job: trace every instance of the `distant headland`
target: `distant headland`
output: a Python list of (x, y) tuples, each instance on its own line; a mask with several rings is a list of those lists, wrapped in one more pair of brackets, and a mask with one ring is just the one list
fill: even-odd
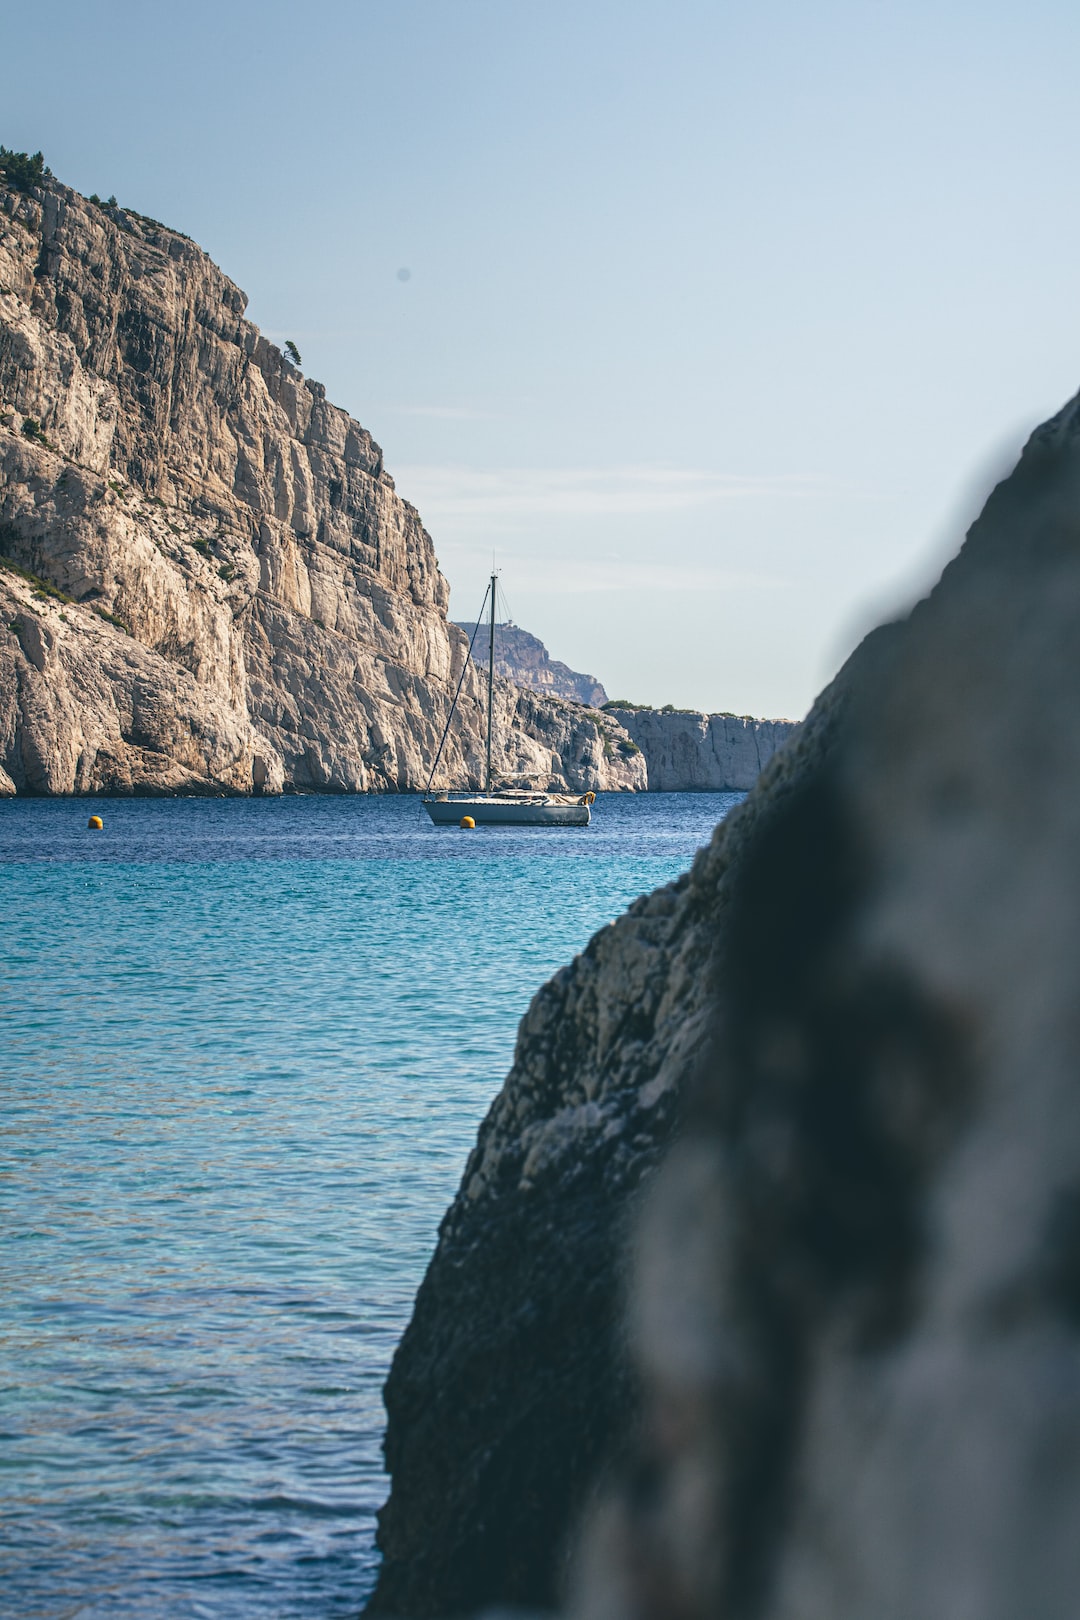
[[(495, 625), (495, 664), (497, 673), (518, 685), (597, 708), (603, 707), (608, 699), (603, 685), (594, 676), (573, 670), (563, 662), (552, 658), (542, 640), (510, 621)], [(483, 666), (487, 666), (489, 649), (486, 627), (481, 627), (473, 654)], [(478, 629), (475, 621), (457, 621), (459, 626), (471, 639)]]

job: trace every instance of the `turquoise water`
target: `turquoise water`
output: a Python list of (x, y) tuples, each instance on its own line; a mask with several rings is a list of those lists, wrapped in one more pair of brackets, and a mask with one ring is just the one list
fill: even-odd
[[(19, 801), (0, 804), (2, 1148), (0, 1152), (0, 1612), (26, 1620), (153, 1616), (275, 1620), (355, 1615), (374, 1578), (374, 1511), (383, 1498), (381, 1384), (475, 1132), (510, 1063), (517, 1024), (536, 988), (636, 895), (679, 874), (738, 795), (602, 796), (590, 829), (433, 829), (414, 799)], [(104, 833), (85, 831), (92, 809), (103, 813)]]

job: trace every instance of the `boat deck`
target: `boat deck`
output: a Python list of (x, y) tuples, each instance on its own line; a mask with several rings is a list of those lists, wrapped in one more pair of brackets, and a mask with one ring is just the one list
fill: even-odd
[(500, 794), (426, 798), (423, 803), (435, 825), (458, 825), (463, 817), (470, 816), (476, 824), (547, 825), (588, 826), (591, 819), (590, 794), (575, 798), (567, 795), (522, 792)]

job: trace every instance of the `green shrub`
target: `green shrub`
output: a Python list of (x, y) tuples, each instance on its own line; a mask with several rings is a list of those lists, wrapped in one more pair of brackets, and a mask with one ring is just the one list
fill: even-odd
[(42, 152), (38, 151), (32, 155), (25, 152), (16, 152), (0, 145), (0, 169), (8, 181), (15, 189), (28, 194), (31, 190), (44, 184), (45, 180), (51, 176), (51, 170), (45, 165)]
[(210, 556), (210, 545), (208, 540), (203, 537), (196, 537), (191, 542), (194, 549), (204, 556)]
[(641, 753), (641, 749), (636, 743), (629, 739), (621, 739), (617, 745), (619, 753), (628, 759)]
[(603, 712), (611, 712), (617, 710), (643, 711), (652, 712), (653, 708), (651, 704), (636, 703), (628, 700), (609, 700), (601, 706)]
[(234, 578), (236, 571), (235, 567), (230, 563), (227, 562), (222, 564), (218, 571), (221, 579), (226, 582), (230, 582)]
[(33, 417), (25, 417), (23, 424), (22, 431), (25, 436), (32, 441), (47, 446), (48, 442), (40, 424)]
[(124, 212), (131, 218), (137, 219), (143, 224), (156, 229), (168, 229), (162, 222), (150, 216), (145, 216), (130, 208), (125, 207)]
[(6, 556), (0, 554), (0, 567), (16, 575), (31, 585), (39, 599), (48, 597), (67, 604), (74, 604), (74, 599), (35, 574), (25, 569)]
[[(151, 216), (144, 215), (129, 207), (124, 207), (122, 211), (128, 218), (139, 221), (142, 225), (158, 230), (165, 230), (187, 241), (192, 240), (189, 236), (173, 227), (167, 225)], [(110, 200), (112, 206), (117, 206), (114, 198)]]
[(121, 619), (95, 604), (91, 604), (92, 610), (99, 618), (130, 636), (131, 632), (127, 624)]

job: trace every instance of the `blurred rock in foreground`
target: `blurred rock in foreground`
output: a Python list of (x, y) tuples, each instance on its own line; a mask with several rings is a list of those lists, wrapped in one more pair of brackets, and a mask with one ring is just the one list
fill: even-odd
[(638, 1242), (631, 1336), (645, 1396), (636, 1456), (593, 1516), (575, 1604), (580, 1615), (633, 1620), (1063, 1620), (1076, 1614), (1080, 1567), (1080, 805), (1080, 426), (1076, 401), (1032, 438), (1015, 474), (995, 491), (959, 557), (908, 621), (866, 644), (837, 736), (745, 852), (724, 925), (717, 1032), (680, 1142), (657, 1179)]
[(411, 1616), (556, 1601), (576, 1542), (570, 1609), (584, 1620), (1072, 1620), (1080, 1576), (1080, 1064), (1080, 416), (1076, 402), (1036, 434), (927, 602), (867, 640), (683, 880), (640, 901), (538, 994), (522, 1026), (514, 1068), (482, 1129), (387, 1386), (392, 1494), (380, 1529), (386, 1564), (372, 1607)]

